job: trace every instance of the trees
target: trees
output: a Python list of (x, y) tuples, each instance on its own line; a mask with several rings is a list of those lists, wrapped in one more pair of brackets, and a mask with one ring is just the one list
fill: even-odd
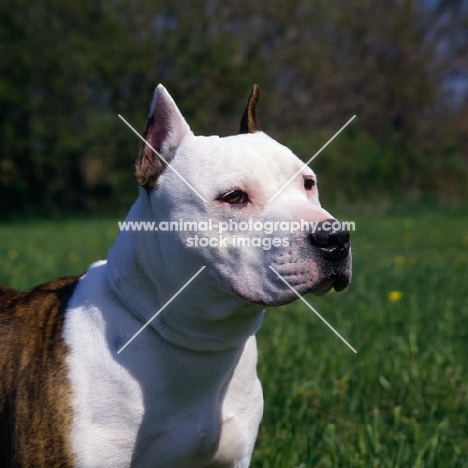
[[(143, 128), (144, 117), (154, 86), (161, 81), (168, 87), (197, 133), (233, 134), (252, 83), (261, 85), (261, 115), (265, 130), (307, 152), (342, 125), (353, 113), (359, 116), (353, 128), (334, 147), (329, 161), (319, 160), (328, 174), (339, 174), (343, 193), (352, 189), (341, 172), (346, 151), (366, 152), (354, 176), (368, 178), (362, 185), (373, 185), (372, 178), (380, 180), (379, 190), (391, 190), (383, 182), (397, 179), (404, 191), (412, 184), (418, 192), (434, 189), (435, 174), (441, 171), (449, 177), (462, 172), (449, 196), (459, 198), (464, 196), (466, 165), (466, 128), (461, 121), (467, 107), (463, 77), (467, 72), (467, 25), (461, 1), (440, 1), (437, 8), (415, 0), (313, 0), (270, 1), (164, 0), (153, 2), (142, 0), (104, 2), (59, 0), (6, 0), (0, 7), (0, 139), (0, 213), (29, 209), (33, 211), (104, 209), (128, 205), (135, 193), (135, 186), (131, 172), (138, 142), (116, 116), (121, 113), (138, 128)], [(380, 152), (385, 160), (376, 160), (368, 155)], [(456, 90), (456, 102), (446, 89)]]

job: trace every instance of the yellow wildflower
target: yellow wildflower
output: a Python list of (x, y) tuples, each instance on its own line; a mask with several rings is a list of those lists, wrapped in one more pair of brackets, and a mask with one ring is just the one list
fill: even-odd
[(395, 257), (395, 263), (398, 265), (404, 265), (406, 262), (406, 258), (403, 256), (401, 255), (399, 255)]
[(7, 254), (9, 259), (13, 261), (14, 260), (18, 257), (18, 251), (16, 249), (12, 248), (8, 250)]
[(387, 293), (387, 295), (388, 299), (392, 302), (397, 302), (401, 300), (402, 296), (402, 292), (400, 291), (391, 291)]

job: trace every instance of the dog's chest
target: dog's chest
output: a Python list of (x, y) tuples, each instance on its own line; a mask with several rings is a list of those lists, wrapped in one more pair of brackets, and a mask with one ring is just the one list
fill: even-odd
[[(137, 330), (140, 325), (106, 290), (102, 275), (98, 271), (88, 273), (88, 277), (82, 280), (72, 302), (66, 321), (65, 335), (70, 351), (68, 362), (73, 391), (74, 420), (72, 434), (72, 443), (78, 466), (102, 468), (128, 467), (137, 468), (221, 468), (234, 466), (244, 459), (255, 438), (262, 411), (261, 389), (255, 372), (256, 354), (255, 341), (253, 337), (236, 358), (207, 360), (192, 352), (180, 350), (176, 352), (151, 329), (145, 330), (131, 346), (117, 356), (115, 342), (122, 342), (122, 335), (129, 336), (129, 330)], [(93, 290), (100, 292), (95, 297)]]
[[(261, 412), (261, 396), (239, 405), (235, 395), (228, 389), (224, 395), (217, 389), (206, 389), (200, 399), (193, 398), (198, 389), (186, 382), (176, 388), (166, 378), (164, 387), (155, 388), (153, 383), (143, 384), (109, 362), (103, 361), (107, 369), (101, 369), (100, 375), (89, 376), (90, 387), (85, 388), (84, 378), (74, 389), (75, 418), (73, 432), (73, 445), (79, 461), (83, 461), (83, 466), (105, 468), (123, 467), (142, 468), (216, 468), (233, 467), (242, 459), (245, 446), (256, 432)], [(253, 415), (245, 411), (246, 405), (256, 409)], [(110, 368), (114, 375), (112, 382), (107, 372)]]
[[(239, 405), (236, 392), (214, 387), (202, 390), (186, 381), (176, 386), (167, 375), (161, 378), (165, 384), (161, 386), (155, 384), (156, 380), (143, 382), (101, 356), (103, 368), (95, 375), (85, 377), (90, 385), (86, 387), (85, 379), (75, 380), (74, 401), (76, 412), (73, 431), (73, 443), (77, 456), (84, 466), (104, 468), (124, 467), (141, 468), (226, 468), (235, 466), (242, 458), (247, 435), (255, 434), (261, 412), (261, 397)], [(257, 409), (253, 417), (244, 410), (246, 405)], [(200, 399), (195, 395), (203, 395)], [(109, 369), (113, 375), (108, 374)]]
[(205, 392), (204, 399), (184, 407), (181, 401), (174, 401), (177, 413), (172, 415), (170, 410), (164, 411), (160, 409), (149, 410), (143, 419), (140, 431), (139, 443), (132, 459), (132, 467), (139, 468), (153, 467), (178, 468), (232, 468), (236, 466), (249, 466), (240, 464), (248, 457), (248, 448), (255, 438), (263, 407), (260, 383), (248, 394), (250, 398), (249, 402), (241, 400), (236, 388), (240, 383), (234, 376), (223, 395), (218, 392)]
[[(159, 467), (204, 468), (212, 462), (219, 446), (222, 425), (217, 416), (212, 412), (212, 407), (207, 404), (202, 407), (186, 409), (175, 415), (162, 415), (160, 410), (154, 417), (150, 415), (145, 417), (137, 438), (137, 442), (132, 459), (132, 468)], [(229, 460), (233, 463), (236, 460)]]

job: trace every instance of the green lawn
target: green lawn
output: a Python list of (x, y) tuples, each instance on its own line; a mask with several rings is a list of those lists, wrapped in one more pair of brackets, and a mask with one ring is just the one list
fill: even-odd
[[(264, 326), (258, 336), (260, 350), (259, 372), (264, 388), (265, 412), (252, 464), (254, 468), (342, 467), (468, 467), (468, 217), (438, 211), (431, 214), (422, 212), (406, 217), (377, 217), (369, 215), (350, 218), (356, 222), (353, 244), (354, 278), (347, 292), (305, 297), (357, 350), (356, 355), (301, 303), (268, 310)], [(90, 262), (104, 257), (118, 229), (115, 221), (65, 221), (0, 225), (0, 283), (24, 289), (58, 276), (83, 272)]]

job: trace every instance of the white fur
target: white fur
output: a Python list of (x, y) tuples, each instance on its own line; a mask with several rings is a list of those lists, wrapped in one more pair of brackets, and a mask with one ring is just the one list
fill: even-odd
[[(65, 335), (70, 351), (68, 362), (73, 390), (75, 421), (73, 428), (72, 441), (78, 467), (94, 468), (135, 467), (205, 467), (210, 459), (229, 460), (227, 466), (248, 466), (262, 412), (262, 398), (261, 387), (256, 375), (256, 348), (254, 335), (246, 339), (244, 346), (214, 353), (205, 353), (201, 356), (168, 343), (152, 328), (147, 329), (127, 348), (118, 356), (117, 351), (142, 325), (125, 306), (120, 303), (109, 287), (106, 275), (107, 262), (99, 262), (92, 266), (80, 282), (69, 307)], [(221, 434), (220, 448), (214, 457), (219, 430)], [(256, 318), (259, 327), (262, 317), (261, 312)], [(232, 371), (235, 377), (229, 381)]]
[[(247, 468), (249, 464), (263, 409), (262, 391), (256, 372), (257, 349), (254, 336), (263, 321), (263, 304), (274, 305), (292, 301), (295, 297), (275, 276), (268, 267), (273, 264), (301, 290), (310, 290), (323, 279), (312, 257), (303, 258), (301, 242), (286, 249), (188, 248), (185, 240), (194, 233), (178, 232), (142, 232), (120, 232), (106, 262), (95, 263), (80, 281), (68, 309), (64, 334), (70, 350), (68, 358), (73, 395), (74, 416), (72, 442), (77, 467), (90, 468)], [(214, 219), (219, 220), (255, 218), (262, 221), (300, 219), (319, 221), (332, 217), (319, 204), (317, 190), (305, 192), (301, 173), (271, 204), (266, 201), (303, 165), (288, 149), (261, 133), (223, 138), (194, 136), (165, 89), (158, 87), (152, 110), (159, 105), (162, 113), (169, 112), (169, 128), (176, 129), (178, 145), (170, 162), (209, 202), (205, 203), (168, 168), (160, 175), (158, 188), (148, 194), (142, 190), (126, 221), (157, 221)], [(249, 193), (251, 204), (241, 211), (217, 201), (216, 196), (231, 188), (240, 188)], [(186, 282), (204, 264), (205, 270), (120, 354), (116, 353)], [(161, 147), (171, 147), (171, 141), (165, 141)], [(314, 176), (308, 168), (302, 172)]]

